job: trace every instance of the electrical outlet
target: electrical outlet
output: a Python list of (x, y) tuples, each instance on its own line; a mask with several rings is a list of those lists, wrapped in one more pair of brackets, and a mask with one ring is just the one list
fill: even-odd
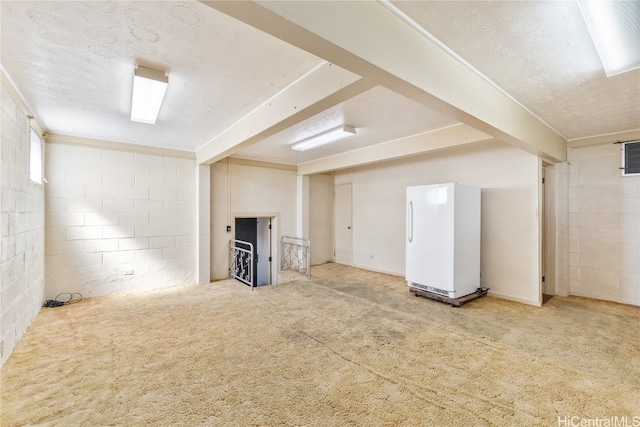
[(125, 270), (124, 273), (124, 275), (132, 275), (134, 274), (134, 270)]

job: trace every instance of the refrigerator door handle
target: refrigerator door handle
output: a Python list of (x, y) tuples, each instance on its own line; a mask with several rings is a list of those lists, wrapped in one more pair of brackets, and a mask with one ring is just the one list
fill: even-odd
[(412, 244), (413, 236), (413, 203), (411, 200), (409, 203), (409, 219), (408, 224), (409, 222), (408, 242)]

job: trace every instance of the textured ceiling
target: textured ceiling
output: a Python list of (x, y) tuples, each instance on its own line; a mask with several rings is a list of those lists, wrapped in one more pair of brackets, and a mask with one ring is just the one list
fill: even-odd
[[(237, 153), (236, 156), (292, 164), (298, 164), (369, 146), (457, 124), (458, 122), (381, 87), (376, 87), (295, 125), (271, 137), (265, 139)], [(320, 129), (332, 129), (343, 124), (353, 126), (356, 130), (356, 135), (346, 140), (302, 152), (290, 149), (292, 144), (315, 134)]]
[[(392, 3), (436, 38), (542, 119), (565, 138), (572, 139), (636, 129), (640, 128), (640, 69), (607, 78), (585, 24), (576, 1), (395, 1)], [(636, 31), (640, 31), (640, 2), (636, 2), (637, 23)]]
[[(320, 63), (321, 59), (198, 2), (146, 1), (87, 2), (67, 1), (25, 2), (1, 0), (1, 64), (35, 114), (50, 133), (193, 151), (218, 135)], [(392, 4), (568, 140), (640, 128), (640, 69), (606, 78), (575, 1), (569, 1), (396, 1)], [(375, 87), (235, 153), (235, 156), (295, 164), (455, 124), (453, 120), (386, 89)], [(137, 64), (167, 71), (170, 83), (156, 126), (129, 121), (133, 69)], [(358, 135), (347, 142), (303, 153), (293, 152), (287, 145), (315, 130), (341, 122), (358, 127)]]
[[(194, 150), (221, 132), (247, 113), (319, 63), (320, 59), (254, 29), (197, 2), (87, 2), (67, 1), (23, 2), (1, 1), (2, 25), (2, 64), (47, 130), (53, 133), (187, 150)], [(129, 121), (133, 71), (136, 64), (167, 71), (170, 83), (156, 126)]]

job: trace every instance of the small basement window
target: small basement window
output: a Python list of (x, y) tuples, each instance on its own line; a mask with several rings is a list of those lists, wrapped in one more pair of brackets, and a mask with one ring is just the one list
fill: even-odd
[(622, 148), (622, 173), (624, 176), (633, 175), (640, 175), (640, 140), (633, 141), (621, 142)]

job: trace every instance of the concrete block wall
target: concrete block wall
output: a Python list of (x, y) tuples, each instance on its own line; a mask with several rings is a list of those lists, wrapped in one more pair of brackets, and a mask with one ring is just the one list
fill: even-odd
[(573, 148), (568, 149), (568, 184), (565, 196), (569, 214), (565, 216), (558, 212), (559, 218), (564, 218), (566, 229), (566, 252), (558, 256), (559, 268), (568, 268), (569, 294), (632, 304), (640, 306), (640, 176), (622, 176), (619, 169), (621, 165), (621, 150), (618, 144), (610, 144)]
[(211, 230), (210, 223), (210, 211), (211, 207), (210, 194), (210, 165), (198, 165), (196, 168), (196, 214), (197, 228), (196, 237), (197, 241), (196, 248), (196, 282), (200, 284), (209, 283), (211, 274), (210, 255)]
[(195, 283), (196, 232), (195, 215), (196, 170), (195, 160), (56, 143), (47, 145), (45, 176), (49, 182), (46, 186), (46, 295), (50, 299), (62, 292), (78, 292), (86, 297), (163, 287), (183, 283)]
[(3, 83), (1, 91), (1, 139), (0, 172), (1, 239), (0, 252), (0, 316), (1, 320), (0, 339), (0, 359), (3, 364), (40, 310), (44, 301), (44, 193), (42, 185), (34, 183), (29, 179), (30, 137), (29, 120), (26, 113)]
[[(276, 216), (273, 233), (274, 245), (273, 257), (276, 269), (279, 265), (279, 240), (282, 235), (296, 235), (296, 171), (234, 163), (233, 159), (229, 162), (224, 160), (211, 165), (211, 279), (216, 280), (228, 277), (228, 244), (235, 234), (233, 229), (236, 216)], [(226, 229), (227, 224), (232, 226), (232, 231), (228, 233)]]
[(211, 263), (210, 280), (217, 280), (228, 277), (228, 241), (233, 238), (233, 233), (225, 231), (228, 225), (232, 225), (230, 201), (231, 196), (229, 190), (231, 165), (225, 160), (210, 165), (210, 197), (211, 207), (210, 212), (211, 218), (210, 265)]

